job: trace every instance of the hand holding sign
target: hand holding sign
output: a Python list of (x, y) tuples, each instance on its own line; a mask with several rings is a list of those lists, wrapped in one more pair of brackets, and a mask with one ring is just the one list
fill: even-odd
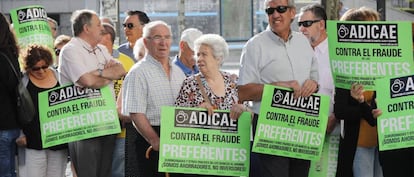
[(295, 99), (301, 96), (301, 87), (298, 82), (299, 81), (293, 80), (289, 81), (283, 81), (275, 82), (271, 83), (271, 85), (283, 87), (290, 88), (294, 91), (293, 95)]
[(364, 86), (360, 84), (355, 83), (353, 84), (352, 84), (350, 92), (351, 96), (360, 103), (363, 103), (365, 100), (363, 93), (364, 91)]
[(203, 103), (198, 106), (198, 107), (207, 109), (208, 113), (208, 115), (212, 115), (214, 111), (213, 109), (215, 108), (211, 105), (211, 104), (207, 102), (203, 102)]
[(305, 97), (309, 97), (311, 94), (315, 93), (318, 89), (318, 84), (315, 80), (307, 79), (304, 83), (301, 89), (301, 96)]

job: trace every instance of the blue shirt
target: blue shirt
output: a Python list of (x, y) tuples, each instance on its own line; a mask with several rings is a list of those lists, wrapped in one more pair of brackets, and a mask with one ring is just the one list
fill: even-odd
[(178, 56), (176, 56), (173, 61), (173, 63), (177, 65), (184, 73), (186, 76), (186, 77), (199, 73), (199, 70), (197, 66), (195, 65), (194, 64), (193, 70), (189, 68), (185, 65), (179, 60)]
[(119, 46), (119, 48), (117, 50), (122, 53), (128, 56), (132, 59), (135, 61), (133, 62), (137, 62), (137, 61), (134, 56), (133, 52), (133, 48), (131, 48), (128, 42), (125, 43)]

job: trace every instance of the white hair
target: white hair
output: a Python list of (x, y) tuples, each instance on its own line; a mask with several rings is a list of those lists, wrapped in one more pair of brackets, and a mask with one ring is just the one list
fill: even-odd
[(210, 46), (213, 51), (213, 55), (215, 58), (216, 59), (220, 61), (220, 66), (224, 63), (224, 59), (228, 57), (229, 53), (229, 49), (228, 45), (223, 37), (219, 35), (215, 34), (204, 34), (195, 41), (194, 44), (195, 51), (199, 51), (200, 46), (204, 44), (205, 45)]
[(168, 28), (172, 38), (172, 35), (171, 26), (166, 23), (166, 22), (159, 20), (156, 21), (154, 21), (150, 22), (143, 27), (143, 33), (142, 37), (147, 38), (151, 37), (150, 35), (153, 28), (160, 25), (164, 26)]

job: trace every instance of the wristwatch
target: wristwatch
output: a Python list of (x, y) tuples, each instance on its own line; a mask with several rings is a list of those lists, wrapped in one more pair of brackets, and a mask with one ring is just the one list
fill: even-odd
[(99, 77), (102, 77), (103, 71), (103, 69), (99, 69), (101, 68), (97, 69), (97, 70), (99, 73)]

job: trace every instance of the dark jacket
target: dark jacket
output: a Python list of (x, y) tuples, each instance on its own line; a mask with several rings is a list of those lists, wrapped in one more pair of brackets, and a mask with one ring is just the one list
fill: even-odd
[(366, 103), (360, 103), (353, 99), (350, 94), (350, 90), (346, 89), (336, 88), (335, 98), (334, 111), (336, 118), (340, 120), (344, 120), (344, 137), (341, 137), (340, 139), (336, 177), (353, 177), (353, 163), (358, 140), (360, 124), (361, 119), (364, 118), (372, 126), (376, 126), (376, 119), (373, 118), (372, 111), (373, 108), (376, 108), (375, 99), (375, 93), (370, 106)]
[[(17, 101), (16, 92), (16, 87), (18, 83), (18, 80), (13, 71), (6, 57), (0, 54), (0, 100), (1, 98), (0, 105), (0, 130), (5, 130), (19, 128), (17, 121), (17, 110), (16, 99)], [(20, 72), (18, 61), (19, 60), (8, 55), (8, 57), (14, 66), (17, 72)]]

